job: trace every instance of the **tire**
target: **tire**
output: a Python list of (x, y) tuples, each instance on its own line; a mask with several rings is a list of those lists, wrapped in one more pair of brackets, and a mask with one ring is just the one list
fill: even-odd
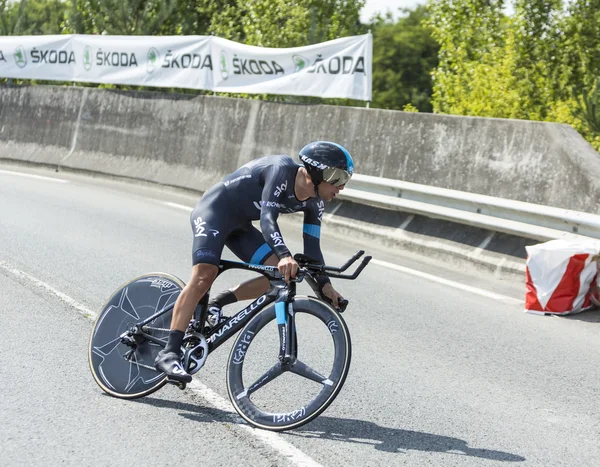
[[(227, 372), (227, 386), (230, 399), (239, 415), (253, 426), (272, 431), (281, 431), (297, 428), (313, 420), (331, 404), (341, 390), (349, 370), (351, 358), (351, 345), (350, 336), (347, 326), (339, 313), (330, 306), (315, 298), (297, 296), (292, 303), (296, 321), (298, 360), (304, 364), (316, 363), (323, 365), (322, 359), (332, 360), (331, 370), (320, 372), (309, 371), (314, 377), (309, 378), (287, 371), (269, 381), (253, 393), (254, 384), (261, 384), (268, 379), (267, 374), (278, 366), (279, 339), (275, 325), (275, 308), (272, 304), (251, 320), (238, 336), (231, 350)], [(290, 398), (291, 409), (286, 407), (283, 411), (265, 409), (263, 405), (277, 405), (277, 399)], [(308, 396), (313, 399), (304, 405), (305, 393), (297, 394), (299, 383), (310, 384), (315, 396)], [(313, 344), (315, 333), (323, 337), (316, 345), (312, 356), (307, 357), (303, 344)], [(251, 359), (256, 360), (262, 369), (250, 376), (246, 367)], [(279, 386), (265, 392), (262, 403), (252, 401), (249, 397), (254, 397), (273, 384)], [(269, 340), (268, 345), (262, 345), (261, 329)], [(311, 326), (303, 332), (303, 323), (310, 321)], [(271, 333), (264, 329), (268, 324), (271, 328)], [(264, 373), (272, 364), (276, 364), (268, 372)], [(331, 347), (331, 352), (326, 352), (326, 348)], [(246, 394), (250, 387), (251, 395)], [(326, 353), (331, 357), (322, 357)], [(259, 347), (255, 352), (252, 347)], [(261, 355), (262, 346), (265, 350)]]
[[(120, 287), (110, 298), (103, 307), (94, 324), (90, 338), (88, 355), (91, 372), (98, 385), (107, 393), (115, 397), (126, 399), (133, 399), (145, 396), (159, 389), (166, 384), (166, 376), (154, 369), (154, 360), (157, 354), (163, 347), (144, 339), (132, 347), (120, 342), (120, 336), (133, 325), (151, 316), (158, 311), (174, 304), (185, 284), (175, 276), (163, 273), (150, 273), (134, 279)], [(166, 343), (171, 322), (172, 310), (163, 314), (147, 325), (151, 334)], [(131, 362), (123, 357), (134, 348)]]

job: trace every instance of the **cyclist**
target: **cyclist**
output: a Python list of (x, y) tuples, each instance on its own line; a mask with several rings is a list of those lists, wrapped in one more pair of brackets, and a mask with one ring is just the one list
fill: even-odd
[[(354, 169), (352, 157), (344, 147), (333, 142), (317, 141), (304, 146), (299, 153), (300, 165), (287, 155), (266, 156), (249, 162), (209, 189), (195, 206), (190, 218), (194, 237), (192, 253), (193, 264), (191, 277), (175, 303), (167, 346), (156, 356), (155, 367), (173, 379), (189, 383), (192, 378), (184, 369), (181, 362), (181, 346), (187, 326), (199, 301), (210, 288), (217, 276), (220, 258), (225, 245), (245, 263), (276, 266), (287, 282), (297, 274), (298, 266), (284, 242), (276, 220), (280, 213), (304, 212), (304, 254), (324, 263), (320, 245), (320, 228), (325, 202), (332, 200), (351, 178)], [(220, 294), (210, 305), (218, 308), (241, 300), (254, 299), (268, 290), (269, 281), (261, 276)], [(332, 286), (328, 278), (324, 276), (317, 278), (321, 292), (337, 308), (341, 296)], [(262, 233), (250, 223), (259, 219)]]

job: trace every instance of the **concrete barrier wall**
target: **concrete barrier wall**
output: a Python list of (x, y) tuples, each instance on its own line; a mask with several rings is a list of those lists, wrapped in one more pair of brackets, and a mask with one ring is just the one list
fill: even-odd
[(600, 214), (597, 198), (600, 194), (600, 155), (570, 126), (550, 123), (437, 115), (333, 106), (295, 105), (208, 96), (193, 97), (160, 93), (114, 91), (72, 87), (33, 86), (29, 87), (0, 87), (0, 158), (35, 162), (126, 176), (203, 191), (223, 176), (249, 160), (263, 155), (284, 153), (295, 155), (304, 144), (319, 139), (336, 141), (346, 146), (354, 156), (358, 172), (383, 177)]

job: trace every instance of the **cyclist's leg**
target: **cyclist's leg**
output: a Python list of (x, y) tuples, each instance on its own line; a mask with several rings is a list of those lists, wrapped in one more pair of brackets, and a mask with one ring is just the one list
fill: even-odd
[[(243, 229), (238, 229), (227, 238), (226, 245), (235, 255), (243, 261), (252, 264), (256, 264), (272, 266), (277, 266), (278, 260), (269, 245), (264, 241), (264, 237), (260, 231), (250, 224)], [(223, 307), (239, 300), (255, 299), (269, 289), (269, 282), (265, 277), (260, 276), (241, 283), (230, 289), (223, 291), (212, 299), (209, 305), (209, 309), (213, 308), (216, 313)]]
[(158, 353), (155, 362), (155, 367), (171, 378), (183, 382), (190, 382), (192, 378), (184, 369), (181, 360), (181, 347), (187, 326), (191, 319), (197, 304), (202, 297), (208, 290), (216, 278), (218, 271), (217, 265), (202, 263), (193, 266), (190, 279), (178, 297), (174, 307), (169, 336), (165, 348)]
[(174, 307), (169, 336), (166, 346), (157, 356), (155, 363), (156, 368), (162, 371), (172, 378), (185, 382), (191, 381), (191, 376), (185, 372), (181, 363), (181, 345), (189, 322), (199, 301), (210, 288), (218, 273), (218, 266), (227, 235), (235, 228), (234, 221), (223, 217), (221, 213), (226, 213), (226, 198), (221, 197), (219, 189), (211, 189), (198, 203), (192, 213), (190, 219), (192, 229), (194, 236), (192, 253), (193, 263), (191, 278), (178, 297)]
[[(257, 298), (268, 290), (270, 285), (269, 281), (265, 276), (260, 276), (237, 285), (231, 289), (238, 300), (245, 300)], [(272, 254), (261, 264), (269, 266), (277, 266), (278, 260), (275, 254)]]
[(193, 316), (194, 311), (200, 300), (208, 291), (218, 274), (218, 267), (212, 264), (204, 263), (193, 265), (191, 276), (188, 282), (178, 298), (174, 307), (173, 315), (171, 323), (171, 330), (178, 330), (184, 332)]

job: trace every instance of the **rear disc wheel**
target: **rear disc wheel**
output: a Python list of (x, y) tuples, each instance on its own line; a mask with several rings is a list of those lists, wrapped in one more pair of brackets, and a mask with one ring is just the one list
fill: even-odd
[(165, 309), (170, 309), (142, 327), (144, 332), (165, 343), (168, 337), (172, 314), (172, 309), (185, 284), (175, 276), (163, 273), (151, 273), (139, 277), (130, 281), (118, 289), (103, 306), (94, 324), (90, 338), (88, 355), (91, 372), (98, 385), (107, 393), (118, 398), (131, 399), (142, 397), (156, 391), (166, 384), (166, 375), (154, 369), (154, 360), (158, 352), (165, 347), (138, 335), (131, 336), (135, 342), (130, 345), (122, 343), (121, 336), (138, 323)]

